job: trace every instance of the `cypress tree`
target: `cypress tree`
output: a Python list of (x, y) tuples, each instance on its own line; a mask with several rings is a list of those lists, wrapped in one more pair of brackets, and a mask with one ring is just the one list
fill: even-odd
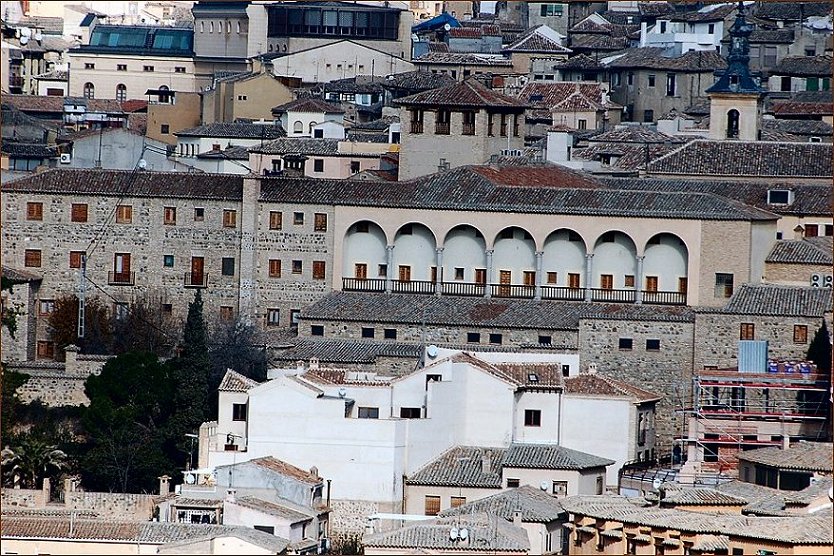
[(807, 352), (807, 359), (814, 361), (817, 365), (819, 372), (826, 373), (831, 373), (832, 357), (832, 349), (828, 330), (825, 320), (822, 325), (816, 332)]

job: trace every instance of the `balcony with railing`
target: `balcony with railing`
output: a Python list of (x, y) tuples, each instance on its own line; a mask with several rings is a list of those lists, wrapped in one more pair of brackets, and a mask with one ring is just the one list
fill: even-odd
[(481, 283), (456, 282), (442, 282), (441, 287), (441, 293), (445, 295), (465, 296), (476, 297), (483, 297), (486, 293), (486, 284)]
[(408, 281), (398, 280), (394, 280), (392, 283), (392, 292), (397, 293), (433, 294), (436, 290), (436, 284), (430, 281), (412, 280)]
[(208, 276), (207, 273), (200, 273), (186, 272), (184, 275), (184, 287), (189, 288), (207, 288), (207, 280)]
[(421, 121), (411, 121), (411, 133), (416, 134), (422, 134), (424, 129), (423, 122)]
[(122, 285), (131, 286), (135, 285), (135, 273), (131, 271), (109, 271), (108, 274), (108, 285)]
[(462, 135), (471, 135), (469, 136), (475, 135), (475, 124), (473, 123), (463, 123), (462, 126)]
[(614, 303), (632, 303), (636, 302), (636, 290), (630, 289), (611, 289), (591, 288), (591, 300), (594, 301)]
[(376, 278), (372, 279), (343, 277), (342, 281), (343, 281), (342, 287), (343, 291), (379, 292), (385, 292), (386, 288), (386, 280), (383, 278)]
[(541, 295), (542, 299), (551, 300), (562, 300), (583, 301), (585, 297), (586, 288), (577, 288), (553, 286), (541, 286)]
[(437, 121), (435, 124), (435, 135), (450, 135), (450, 122), (444, 122)]

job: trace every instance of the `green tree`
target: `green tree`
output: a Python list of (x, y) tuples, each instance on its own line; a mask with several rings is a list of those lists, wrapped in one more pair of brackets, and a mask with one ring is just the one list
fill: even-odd
[(8, 370), (5, 365), (1, 365), (0, 371), (2, 378), (2, 400), (0, 400), (0, 430), (0, 436), (4, 444), (10, 441), (14, 435), (14, 427), (20, 423), (19, 414), (18, 416), (21, 403), (17, 393), (18, 388), (24, 384), (29, 379), (29, 375)]
[(171, 361), (176, 389), (174, 400), (175, 413), (171, 425), (171, 434), (182, 454), (189, 454), (190, 443), (186, 441), (185, 434), (195, 432), (203, 422), (210, 417), (209, 398), (209, 372), (211, 365), (208, 346), (208, 339), (205, 321), (203, 315), (203, 304), (199, 288), (195, 295), (194, 301), (190, 303), (179, 356)]
[[(0, 301), (0, 326), (5, 327), (8, 331), (11, 337), (14, 338), (17, 331), (17, 318), (25, 314), (20, 305), (12, 305), (4, 295)], [(13, 293), (13, 286), (24, 282), (19, 280), (15, 280), (2, 276), (0, 279), (0, 291), (7, 291)]]
[(78, 338), (78, 313), (79, 299), (74, 295), (64, 295), (56, 298), (54, 310), (50, 315), (47, 322), (51, 330), (51, 335), (56, 347), (56, 354), (61, 361), (63, 357), (63, 349), (70, 344), (78, 345), (84, 354), (107, 354), (112, 353), (113, 336), (109, 313), (105, 304), (97, 297), (87, 298), (85, 302), (85, 338)]
[(234, 322), (215, 322), (211, 328), (210, 343), (210, 355), (211, 367), (209, 377), (209, 397), (210, 415), (216, 415), (218, 402), (217, 389), (228, 368), (232, 369), (259, 382), (266, 380), (267, 376), (268, 360), (265, 343), (260, 333), (254, 325), (239, 320)]
[(832, 366), (832, 350), (830, 338), (826, 323), (823, 321), (822, 325), (816, 332), (807, 352), (807, 359), (814, 361), (817, 365), (819, 371), (827, 374), (831, 372)]
[(91, 489), (127, 492), (151, 492), (155, 489), (156, 477), (163, 473), (174, 474), (175, 463), (166, 447), (168, 443), (168, 425), (173, 410), (174, 384), (169, 366), (159, 361), (155, 355), (144, 353), (127, 353), (112, 359), (105, 364), (100, 375), (88, 377), (84, 389), (91, 403), (82, 413), (82, 423), (89, 441), (89, 447), (81, 462), (82, 479), (86, 487)]
[(114, 318), (112, 322), (113, 338), (113, 349), (115, 353), (123, 353), (134, 351), (152, 353), (160, 357), (168, 357), (177, 342), (178, 332), (174, 333), (173, 318), (162, 310), (163, 304), (167, 302), (164, 292), (152, 291), (137, 295), (131, 303), (126, 315), (119, 318)]
[(23, 488), (37, 488), (45, 477), (54, 477), (66, 466), (66, 454), (55, 446), (49, 444), (43, 440), (31, 435), (26, 435), (14, 448), (3, 448), (2, 453), (2, 466), (7, 484), (14, 484), (19, 482)]

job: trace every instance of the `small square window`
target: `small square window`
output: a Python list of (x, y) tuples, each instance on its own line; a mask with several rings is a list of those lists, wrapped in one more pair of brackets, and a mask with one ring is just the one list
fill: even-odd
[(153, 72), (154, 70), (154, 66), (150, 65), (144, 65), (143, 67), (143, 71), (146, 72)]
[(303, 265), (301, 260), (293, 260), (292, 263), (292, 273), (295, 274), (302, 274), (303, 270)]
[(350, 172), (351, 174), (355, 174), (360, 172), (360, 162), (358, 161), (351, 161), (350, 164)]
[(272, 230), (282, 230), (282, 212), (278, 211), (270, 211), (269, 216), (269, 228)]
[(117, 71), (127, 71), (127, 65), (125, 64), (117, 64)]
[(481, 336), (480, 333), (474, 332), (471, 332), (467, 333), (467, 342), (470, 343), (480, 343)]
[(460, 267), (456, 267), (454, 270), (454, 279), (457, 280), (464, 280), (464, 268)]
[(232, 421), (246, 421), (247, 417), (247, 404), (243, 403), (233, 403), (232, 406)]
[(311, 328), (311, 336), (324, 336), (324, 326), (322, 325), (312, 325)]
[(232, 257), (224, 257), (222, 259), (221, 272), (223, 276), (234, 276), (235, 272), (235, 259)]
[(48, 315), (54, 311), (55, 304), (54, 300), (48, 299), (42, 299), (39, 303), (38, 310), (38, 314), (43, 316), (44, 315)]
[(69, 264), (70, 268), (82, 268), (82, 258), (85, 252), (83, 251), (70, 251), (69, 258)]
[(525, 411), (524, 416), (525, 420), (524, 422), (525, 426), (534, 427), (541, 427), (541, 410), (529, 409)]
[(553, 285), (557, 284), (557, 272), (547, 272), (546, 275), (547, 284), (549, 284)]
[(361, 337), (364, 338), (374, 338), (375, 336), (375, 329), (372, 327), (362, 327), (361, 332)]
[(164, 267), (174, 267), (174, 255), (164, 255), (164, 258), (163, 263)]
[(385, 329), (384, 330), (384, 339), (396, 340), (397, 338), (397, 329), (391, 328), (387, 328)]
[[(324, 172), (324, 160), (322, 159), (314, 159), (313, 164), (313, 171), (317, 173), (321, 173)], [(317, 132), (321, 130), (316, 130)]]
[(507, 488), (518, 488), (520, 485), (520, 479), (514, 478), (507, 478)]
[(39, 202), (28, 202), (27, 205), (27, 220), (41, 221), (43, 218), (43, 203)]
[(538, 338), (538, 343), (541, 345), (551, 345), (552, 341), (552, 336), (548, 335), (539, 335)]
[(54, 342), (48, 341), (37, 341), (37, 359), (54, 359), (55, 355), (55, 346)]
[(502, 344), (503, 342), (503, 335), (499, 333), (493, 333), (489, 334), (489, 343), (492, 344)]
[(660, 349), (660, 340), (658, 339), (647, 339), (646, 342), (646, 350), (649, 351), (659, 351)]
[(740, 325), (739, 340), (755, 340), (755, 323), (741, 323)]
[(312, 271), (313, 275), (313, 279), (318, 280), (324, 280), (326, 275), (326, 261), (313, 261), (313, 269)]
[(633, 350), (633, 338), (619, 338), (618, 345), (618, 349), (623, 350)]
[(624, 280), (624, 286), (627, 287), (634, 287), (635, 285), (635, 276), (633, 275), (625, 275)]
[(304, 223), (304, 213), (302, 212), (294, 212), (293, 215), (293, 224), (296, 225), (303, 225)]
[(166, 314), (170, 315), (172, 312), (173, 308), (171, 303), (164, 303), (161, 305), (161, 309), (164, 314)]
[(132, 222), (132, 205), (118, 205), (116, 213), (116, 222), (119, 223), (128, 223), (128, 224)]
[(268, 263), (269, 265), (269, 276), (273, 278), (281, 278), (281, 259), (270, 259)]
[(232, 306), (220, 306), (220, 320), (227, 322), (234, 320), (234, 311)]
[(276, 326), (280, 325), (280, 309), (276, 308), (268, 308), (267, 311), (266, 320), (267, 326)]
[(734, 275), (729, 273), (715, 273), (715, 287), (714, 296), (717, 298), (728, 298), (732, 296), (734, 289)]
[(175, 66), (175, 73), (186, 73), (186, 67), (180, 66)]
[(378, 267), (378, 277), (382, 278), (386, 278), (387, 276), (387, 264), (379, 264)]
[(223, 227), (234, 228), (236, 227), (236, 210), (227, 210), (229, 209), (223, 211)]
[(793, 330), (793, 339), (794, 343), (801, 344), (808, 344), (808, 329), (807, 325), (794, 325)]
[(25, 250), (24, 263), (24, 267), (41, 267), (41, 263), (42, 259), (41, 250), (27, 249), (29, 250)]
[(88, 218), (88, 205), (85, 203), (73, 203), (71, 206), (71, 222), (87, 222)]
[(163, 134), (169, 134), (170, 132), (170, 128), (169, 124), (161, 124), (160, 129), (160, 133)]
[[(319, 232), (323, 232), (327, 231), (327, 214), (321, 213), (315, 213), (314, 218), (314, 231)], [(302, 221), (303, 224), (303, 218)]]
[(205, 212), (205, 208), (195, 208), (194, 211), (194, 221), (204, 221)]

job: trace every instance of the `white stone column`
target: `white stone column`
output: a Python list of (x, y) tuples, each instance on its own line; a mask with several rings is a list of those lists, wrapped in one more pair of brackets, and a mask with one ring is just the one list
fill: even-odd
[(637, 268), (635, 280), (636, 293), (635, 300), (636, 304), (642, 304), (643, 300), (643, 290), (642, 290), (644, 279), (643, 275), (644, 269), (643, 270), (644, 260), (645, 256), (636, 256)]
[(394, 278), (393, 257), (394, 245), (386, 245), (386, 280), (385, 289), (386, 293), (391, 293), (392, 289), (392, 282)]
[(541, 300), (542, 296), (542, 280), (543, 258), (543, 252), (538, 250), (535, 254), (535, 287), (534, 300)]
[(436, 248), (436, 263), (435, 292), (437, 295), (441, 295), (442, 291), (443, 260), (443, 256), (444, 248)]
[(486, 261), (486, 274), (485, 295), (486, 299), (491, 297), (491, 285), (493, 282), (493, 258), (494, 250), (489, 249), (485, 251)]
[(584, 283), (585, 291), (585, 301), (588, 302), (592, 301), (592, 294), (591, 289), (593, 274), (593, 256), (592, 252), (591, 254), (586, 254), (586, 268), (585, 285)]

